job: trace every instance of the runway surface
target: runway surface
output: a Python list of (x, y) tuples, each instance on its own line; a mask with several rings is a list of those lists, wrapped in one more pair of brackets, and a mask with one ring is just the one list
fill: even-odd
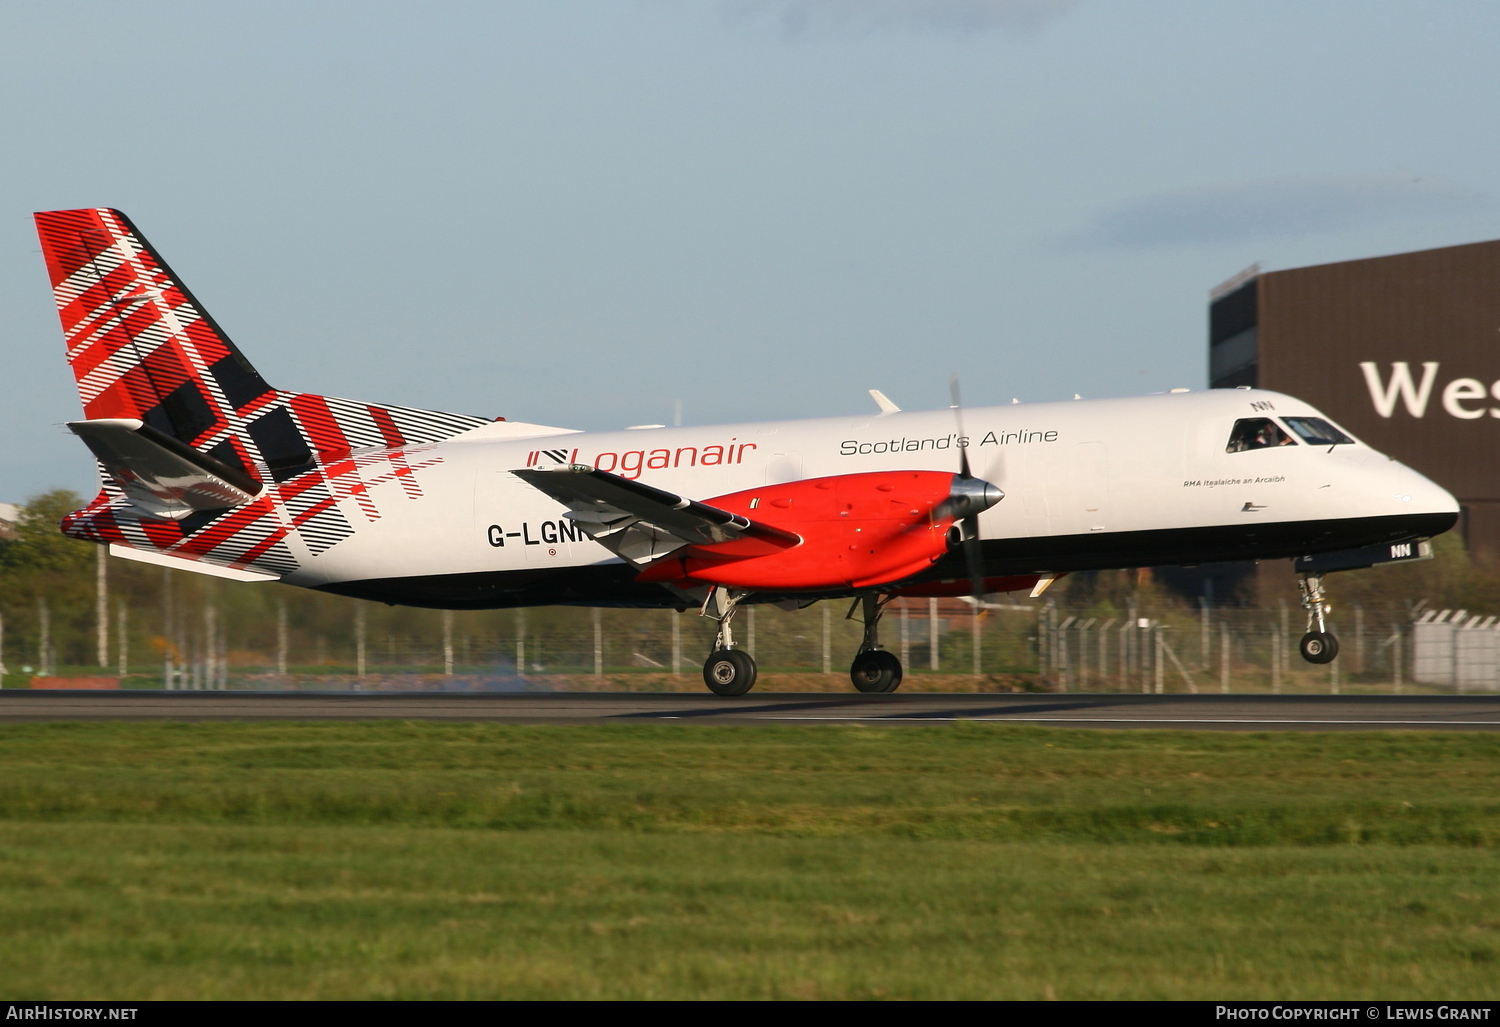
[(384, 693), (71, 691), (0, 690), (0, 722), (75, 720), (337, 720), (397, 719), (576, 724), (661, 722), (679, 724), (944, 724), (962, 721), (1007, 722), (1075, 727), (1249, 730), (1368, 730), (1391, 729), (1500, 730), (1500, 696), (1161, 695), (899, 694), (892, 695), (765, 693), (733, 699), (687, 693)]

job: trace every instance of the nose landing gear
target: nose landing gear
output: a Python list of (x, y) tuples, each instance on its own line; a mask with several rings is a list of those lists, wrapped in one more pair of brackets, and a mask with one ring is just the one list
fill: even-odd
[(757, 667), (752, 657), (743, 651), (735, 649), (732, 631), (732, 620), (745, 593), (735, 593), (719, 585), (714, 588), (704, 603), (701, 614), (715, 619), (718, 623), (714, 649), (704, 664), (703, 679), (710, 690), (719, 696), (733, 697), (745, 694), (753, 687), (757, 676)]
[(1327, 603), (1320, 574), (1304, 574), (1299, 576), (1299, 588), (1302, 606), (1307, 610), (1307, 630), (1299, 643), (1299, 650), (1304, 660), (1314, 664), (1329, 664), (1337, 657), (1339, 647), (1336, 637), (1326, 630), (1325, 617), (1332, 607)]
[(902, 682), (903, 668), (897, 655), (879, 647), (878, 626), (883, 613), (884, 602), (874, 595), (865, 595), (855, 602), (862, 610), (864, 634), (860, 648), (850, 667), (851, 680), (857, 690), (863, 693), (893, 693)]

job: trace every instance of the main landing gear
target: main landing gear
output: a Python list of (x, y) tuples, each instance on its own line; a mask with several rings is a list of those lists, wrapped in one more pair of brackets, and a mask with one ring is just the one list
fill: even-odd
[[(881, 648), (878, 639), (878, 626), (883, 613), (884, 602), (874, 595), (865, 595), (856, 600), (855, 606), (861, 609), (864, 629), (863, 640), (850, 668), (850, 677), (856, 689), (863, 693), (893, 693), (902, 681), (903, 669), (899, 659), (895, 654)], [(855, 611), (851, 608), (850, 617)]]
[(753, 687), (757, 676), (757, 668), (754, 659), (742, 650), (734, 649), (732, 622), (740, 601), (746, 593), (736, 593), (717, 585), (706, 599), (702, 611), (702, 615), (714, 618), (718, 623), (714, 650), (704, 664), (703, 675), (706, 686), (717, 695), (729, 697), (744, 695)]
[(1318, 574), (1304, 574), (1299, 576), (1299, 588), (1302, 606), (1307, 610), (1307, 630), (1299, 644), (1299, 650), (1304, 660), (1314, 664), (1329, 664), (1337, 657), (1339, 647), (1336, 637), (1326, 629), (1325, 616), (1331, 609), (1322, 586), (1322, 576)]
[[(731, 697), (744, 695), (754, 686), (757, 676), (756, 662), (748, 653), (734, 647), (732, 624), (740, 603), (748, 593), (734, 592), (721, 586), (714, 588), (703, 604), (701, 614), (718, 622), (714, 648), (703, 666), (703, 679), (708, 688), (717, 695)], [(850, 678), (856, 689), (863, 693), (887, 693), (896, 691), (902, 681), (903, 667), (896, 655), (880, 647), (877, 630), (888, 598), (868, 595), (857, 599), (848, 616), (852, 618), (856, 609), (860, 609), (864, 628), (862, 644), (850, 667)]]

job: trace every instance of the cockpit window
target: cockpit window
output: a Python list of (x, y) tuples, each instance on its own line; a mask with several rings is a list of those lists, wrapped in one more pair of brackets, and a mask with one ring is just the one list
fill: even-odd
[(1284, 422), (1307, 444), (1317, 446), (1348, 444), (1353, 444), (1354, 440), (1322, 418), (1312, 417), (1283, 417)]
[(1272, 420), (1268, 418), (1251, 418), (1236, 420), (1225, 452), (1233, 453), (1256, 449), (1293, 445), (1295, 441)]

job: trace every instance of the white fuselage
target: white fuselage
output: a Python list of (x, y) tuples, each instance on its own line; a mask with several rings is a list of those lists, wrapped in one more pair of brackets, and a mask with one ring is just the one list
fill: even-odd
[[(987, 546), (1004, 544), (1007, 574), (1022, 568), (1026, 552), (1036, 552), (1034, 572), (1057, 569), (1062, 538), (1076, 569), (1092, 558), (1099, 567), (1162, 563), (1159, 547), (1177, 531), (1198, 541), (1181, 562), (1200, 562), (1207, 540), (1293, 532), (1294, 526), (1376, 522), (1451, 525), (1458, 503), (1443, 488), (1362, 443), (1315, 447), (1303, 443), (1241, 452), (1225, 451), (1233, 426), (1241, 417), (1323, 416), (1297, 398), (1261, 390), (1213, 390), (1120, 399), (1022, 404), (965, 410), (963, 425), (972, 472), (1004, 489), (1006, 499), (981, 515), (980, 527)], [(355, 533), (321, 554), (297, 553), (301, 568), (284, 580), (294, 584), (337, 589), (342, 582), (518, 573), (524, 576), (621, 562), (568, 523), (561, 505), (509, 473), (512, 469), (579, 462), (701, 501), (763, 485), (858, 472), (898, 469), (957, 471), (960, 437), (954, 410), (609, 432), (569, 432), (498, 421), (437, 444), (413, 448), (406, 456), (417, 489), (393, 475), (374, 475), (367, 497), (339, 502)], [(1133, 539), (1154, 540), (1133, 559)], [(1220, 559), (1244, 559), (1244, 553), (1230, 545)], [(1326, 547), (1351, 544), (1334, 533)]]

